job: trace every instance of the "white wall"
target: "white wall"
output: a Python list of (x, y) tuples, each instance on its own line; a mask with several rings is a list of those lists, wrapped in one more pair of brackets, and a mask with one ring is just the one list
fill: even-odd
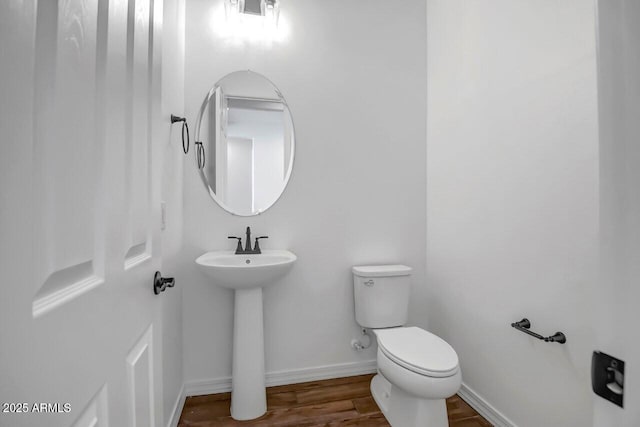
[[(458, 0), (429, 0), (427, 8), (428, 71), (427, 168), (427, 274), (429, 323), (432, 330), (451, 343), (460, 356), (464, 383), (520, 427), (558, 426), (577, 427), (592, 425), (592, 404), (588, 369), (593, 342), (591, 297), (597, 260), (598, 206), (598, 162), (594, 6), (588, 1), (495, 0), (490, 3)], [(535, 331), (549, 335), (561, 329), (569, 339), (566, 345), (544, 343), (512, 329), (509, 323), (528, 317)]]
[[(271, 236), (261, 247), (291, 249), (299, 258), (290, 275), (264, 293), (266, 358), (266, 372), (299, 369), (371, 360), (376, 357), (373, 349), (358, 354), (350, 348), (350, 339), (359, 333), (354, 317), (351, 265), (372, 263), (405, 263), (415, 268), (414, 280), (424, 284), (425, 234), (425, 123), (426, 107), (424, 2), (417, 0), (398, 2), (381, 1), (282, 1), (281, 28), (288, 30), (288, 37), (268, 43), (229, 40), (211, 29), (212, 12), (221, 10), (222, 1), (192, 0), (187, 1), (186, 71), (186, 111), (192, 123), (207, 91), (226, 73), (247, 68), (265, 75), (278, 86), (292, 111), (296, 134), (295, 162), (291, 180), (281, 200), (259, 217), (245, 218), (231, 216), (208, 197), (191, 158), (185, 166), (185, 192), (184, 307), (185, 380), (190, 381), (226, 377), (231, 374), (232, 292), (214, 286), (195, 268), (194, 259), (207, 250), (234, 248), (234, 242), (226, 240), (228, 235), (242, 233), (248, 224), (257, 234)], [(426, 305), (417, 291), (415, 305), (416, 313)]]
[(640, 38), (640, 3), (635, 0), (598, 1), (598, 79), (600, 132), (601, 208), (601, 260), (602, 272), (596, 294), (598, 303), (595, 313), (596, 349), (626, 361), (624, 410), (599, 397), (594, 395), (594, 425), (600, 427), (632, 427), (640, 425), (640, 376), (637, 371), (640, 360), (640, 345), (637, 339), (637, 326), (640, 322), (640, 313), (637, 307), (640, 300), (640, 288), (638, 284), (640, 261), (640, 200), (638, 196), (638, 184), (640, 180), (640, 144), (640, 51), (638, 45)]

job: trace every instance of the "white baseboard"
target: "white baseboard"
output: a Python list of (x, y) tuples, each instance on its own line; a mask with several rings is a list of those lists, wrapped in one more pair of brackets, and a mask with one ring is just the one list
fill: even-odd
[(177, 427), (184, 405), (186, 399), (185, 388), (184, 384), (181, 388), (174, 406), (171, 417), (169, 421), (168, 427)]
[(292, 384), (310, 381), (314, 381), (353, 376), (374, 373), (377, 371), (377, 360), (369, 360), (371, 361), (356, 362), (341, 364), (291, 370), (270, 372), (266, 374), (266, 384), (268, 387), (281, 385)]
[(463, 382), (458, 393), (459, 396), (482, 416), (496, 427), (517, 427), (516, 425), (479, 395), (465, 384)]
[(222, 377), (218, 378), (190, 381), (185, 383), (185, 396), (195, 396), (227, 392), (231, 391), (231, 377)]
[[(369, 360), (371, 361), (357, 362), (291, 370), (268, 372), (265, 379), (267, 387), (281, 385), (336, 378), (360, 375), (376, 372), (377, 366), (376, 360)], [(185, 396), (193, 396), (220, 393), (231, 391), (231, 376), (211, 379), (192, 381), (185, 383), (184, 392)]]

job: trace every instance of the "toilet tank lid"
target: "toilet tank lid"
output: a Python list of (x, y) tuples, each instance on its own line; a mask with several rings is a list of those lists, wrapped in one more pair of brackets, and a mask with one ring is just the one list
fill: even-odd
[(356, 276), (365, 277), (380, 277), (403, 276), (410, 275), (413, 268), (403, 265), (373, 265), (371, 266), (356, 266), (352, 267), (352, 271)]

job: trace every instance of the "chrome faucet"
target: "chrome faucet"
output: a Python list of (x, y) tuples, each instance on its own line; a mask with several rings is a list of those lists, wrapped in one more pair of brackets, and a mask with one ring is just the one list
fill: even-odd
[(238, 239), (235, 255), (256, 254), (261, 254), (261, 250), (259, 244), (259, 239), (269, 238), (266, 236), (255, 237), (255, 244), (252, 250), (251, 245), (251, 231), (250, 227), (246, 227), (246, 236), (245, 247), (243, 250), (242, 243), (242, 238), (234, 236), (228, 236), (229, 239)]

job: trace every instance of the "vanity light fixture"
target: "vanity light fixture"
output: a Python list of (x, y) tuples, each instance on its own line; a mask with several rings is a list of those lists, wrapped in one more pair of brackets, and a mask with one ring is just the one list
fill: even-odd
[(271, 22), (274, 26), (278, 26), (279, 13), (280, 9), (279, 8), (279, 0), (263, 0), (265, 7), (265, 16), (268, 22)]
[(227, 20), (228, 21), (232, 20), (239, 12), (240, 8), (240, 0), (225, 0), (224, 4), (225, 6), (225, 12)]
[(262, 16), (264, 17), (266, 22), (275, 26), (277, 26), (279, 17), (279, 0), (225, 0), (225, 10), (228, 22), (236, 19), (238, 15), (243, 14)]

